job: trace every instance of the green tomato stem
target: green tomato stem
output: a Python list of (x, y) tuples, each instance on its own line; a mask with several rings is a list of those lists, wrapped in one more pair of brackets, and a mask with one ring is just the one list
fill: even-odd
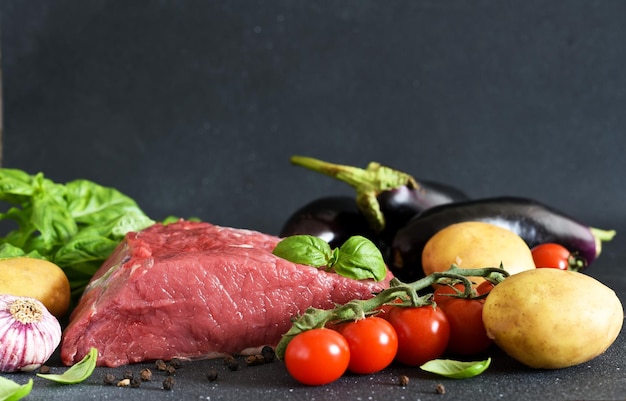
[(377, 196), (382, 192), (406, 186), (412, 189), (420, 188), (418, 182), (410, 175), (375, 162), (370, 162), (366, 169), (345, 165), (331, 163), (309, 157), (299, 156), (292, 156), (290, 160), (292, 164), (307, 168), (337, 179), (351, 185), (356, 191), (356, 200), (357, 206), (365, 216), (369, 224), (375, 231), (380, 232), (385, 228), (385, 218), (381, 211)]
[(472, 283), (468, 277), (487, 277), (492, 281), (499, 282), (509, 275), (505, 270), (499, 268), (461, 269), (453, 265), (447, 271), (433, 273), (421, 279), (411, 283), (404, 283), (395, 278), (391, 280), (389, 287), (370, 299), (362, 300), (357, 299), (329, 310), (314, 308), (307, 309), (305, 313), (296, 319), (289, 330), (283, 336), (276, 348), (276, 355), (282, 359), (288, 344), (295, 336), (305, 331), (323, 327), (327, 324), (358, 320), (379, 313), (379, 308), (386, 305), (405, 307), (418, 307), (432, 304), (432, 294), (419, 295), (420, 291), (447, 280), (454, 280), (464, 283), (464, 291), (462, 296), (469, 297), (472, 293)]

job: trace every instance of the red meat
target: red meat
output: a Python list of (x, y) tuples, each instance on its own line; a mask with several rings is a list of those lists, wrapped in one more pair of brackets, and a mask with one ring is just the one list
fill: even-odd
[(71, 317), (63, 337), (61, 355), (63, 363), (70, 365), (82, 359), (93, 345), (99, 350), (98, 365), (112, 367), (149, 360), (180, 358), (191, 359), (216, 357), (267, 345), (275, 345), (290, 326), (290, 319), (304, 312), (308, 307), (329, 308), (356, 298), (366, 299), (387, 286), (391, 275), (381, 283), (353, 280), (307, 266), (295, 264), (274, 256), (271, 252), (280, 238), (253, 231), (216, 226), (206, 223), (182, 221), (165, 226), (158, 224), (138, 233), (130, 233), (94, 276)]

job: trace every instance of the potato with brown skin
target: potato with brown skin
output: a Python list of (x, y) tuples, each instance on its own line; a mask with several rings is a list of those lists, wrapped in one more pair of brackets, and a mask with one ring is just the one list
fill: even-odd
[(622, 304), (614, 291), (590, 276), (577, 272), (546, 268), (540, 268), (510, 276), (492, 289), (485, 302), (483, 310), (483, 320), (487, 333), (502, 350), (515, 359), (532, 368), (547, 369), (565, 368), (586, 362), (603, 353), (616, 339), (622, 327), (624, 317)]
[(69, 307), (71, 294), (69, 281), (62, 269), (55, 264), (46, 260), (26, 257), (17, 257), (0, 260), (0, 294), (7, 294), (30, 297), (37, 299), (57, 318), (63, 317), (67, 312)]
[[(425, 274), (428, 275), (434, 272), (442, 272), (448, 270), (453, 263), (461, 268), (502, 267), (511, 274), (533, 269), (535, 266), (530, 249), (521, 237), (512, 231), (489, 223), (471, 221), (453, 224), (437, 232), (426, 244), (422, 252), (422, 266)], [(476, 284), (480, 284), (484, 279), (480, 277), (471, 278)]]

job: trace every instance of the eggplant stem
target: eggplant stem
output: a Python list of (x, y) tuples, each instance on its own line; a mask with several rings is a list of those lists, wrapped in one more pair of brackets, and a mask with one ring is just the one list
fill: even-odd
[(356, 203), (359, 210), (363, 213), (371, 227), (378, 232), (383, 231), (386, 223), (378, 201), (377, 196), (382, 192), (406, 186), (411, 189), (418, 189), (420, 184), (410, 175), (401, 171), (393, 169), (376, 162), (370, 162), (366, 169), (352, 166), (332, 163), (309, 157), (295, 155), (290, 158), (291, 163), (345, 182), (356, 190)]
[(589, 229), (594, 238), (596, 247), (596, 258), (599, 256), (602, 250), (602, 243), (605, 242), (611, 241), (616, 234), (616, 230), (609, 230), (601, 229), (593, 227), (589, 227)]

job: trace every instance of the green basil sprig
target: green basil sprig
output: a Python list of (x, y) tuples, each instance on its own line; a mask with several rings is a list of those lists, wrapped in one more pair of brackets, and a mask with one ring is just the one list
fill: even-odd
[(78, 298), (93, 275), (129, 231), (138, 231), (154, 223), (139, 207), (134, 200), (113, 188), (106, 187), (84, 179), (78, 179), (63, 184), (54, 182), (40, 173), (31, 175), (19, 169), (0, 168), (0, 201), (11, 206), (4, 212), (0, 211), (0, 220), (13, 220), (18, 226), (0, 239), (0, 258), (28, 256), (46, 259), (60, 266), (68, 277), (74, 299)]
[(447, 359), (437, 359), (427, 362), (419, 367), (423, 370), (446, 377), (457, 379), (470, 378), (478, 375), (485, 371), (490, 366), (491, 358), (480, 361), (466, 362)]
[(372, 241), (362, 236), (352, 236), (338, 248), (332, 249), (328, 243), (319, 237), (307, 235), (295, 235), (282, 239), (273, 250), (273, 254), (277, 256), (295, 263), (303, 264), (335, 272), (346, 277), (359, 280), (364, 279), (373, 279), (377, 281), (383, 280), (387, 274), (387, 269), (380, 251)]

